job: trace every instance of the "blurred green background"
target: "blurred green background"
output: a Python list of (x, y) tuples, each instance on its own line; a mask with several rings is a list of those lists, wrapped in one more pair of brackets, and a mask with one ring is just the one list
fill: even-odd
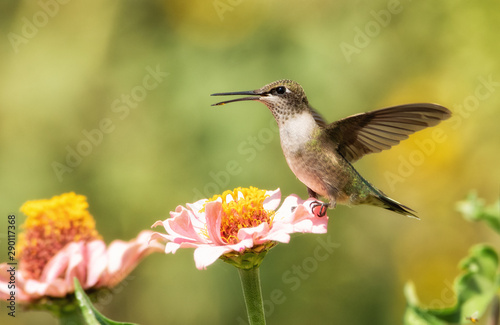
[[(499, 247), (499, 242), (485, 225), (466, 223), (455, 209), (455, 202), (464, 199), (471, 188), (491, 203), (499, 197), (500, 44), (498, 40), (500, 1), (377, 1), (254, 1), (232, 0), (198, 1), (38, 1), (3, 1), (0, 5), (0, 156), (0, 203), (2, 215), (16, 213), (19, 226), (25, 217), (18, 211), (23, 202), (74, 191), (87, 197), (99, 231), (107, 242), (117, 238), (128, 240), (160, 219), (165, 219), (176, 206), (243, 185), (269, 189), (280, 187), (284, 196), (294, 193), (307, 198), (306, 189), (286, 166), (272, 116), (264, 105), (252, 102), (210, 108), (219, 98), (209, 97), (210, 93), (255, 89), (275, 80), (287, 78), (301, 82), (312, 105), (330, 121), (377, 108), (412, 102), (435, 102), (450, 108), (455, 118), (415, 135), (390, 151), (366, 157), (354, 165), (366, 178), (391, 197), (417, 210), (421, 222), (370, 206), (331, 209), (328, 235), (299, 235), (271, 250), (260, 270), (269, 324), (399, 324), (404, 311), (403, 284), (414, 280), (421, 300), (435, 306), (453, 304), (450, 285), (458, 272), (457, 264), (474, 242), (489, 242)], [(174, 255), (154, 255), (147, 258), (103, 305), (102, 312), (113, 319), (148, 324), (244, 324), (245, 308), (236, 269), (219, 261), (203, 271), (195, 269), (192, 250), (183, 250)], [(55, 318), (44, 312), (19, 312), (14, 322), (2, 307), (1, 324), (55, 324)], [(322, 262), (313, 257), (319, 238), (341, 245)], [(4, 237), (1, 243), (1, 262), (7, 258)], [(94, 134), (94, 144), (86, 137)]]

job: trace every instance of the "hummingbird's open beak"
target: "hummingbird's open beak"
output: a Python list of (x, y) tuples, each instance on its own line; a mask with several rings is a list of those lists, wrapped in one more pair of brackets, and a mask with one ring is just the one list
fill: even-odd
[(255, 97), (246, 97), (234, 99), (217, 103), (211, 105), (211, 106), (215, 106), (222, 105), (233, 102), (242, 101), (255, 100), (259, 100), (261, 95), (262, 96), (265, 94), (258, 93), (256, 89), (251, 91), (230, 92), (224, 93), (215, 93), (210, 95), (213, 96), (218, 96), (239, 95), (244, 95), (257, 96)]

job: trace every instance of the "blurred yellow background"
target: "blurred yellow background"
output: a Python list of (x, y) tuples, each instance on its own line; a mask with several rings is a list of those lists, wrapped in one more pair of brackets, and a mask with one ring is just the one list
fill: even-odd
[[(269, 189), (281, 188), (284, 196), (294, 193), (306, 198), (308, 192), (287, 167), (272, 116), (264, 105), (252, 102), (210, 108), (219, 99), (208, 96), (212, 93), (255, 89), (275, 80), (289, 78), (302, 84), (312, 105), (330, 121), (382, 107), (412, 102), (436, 102), (453, 110), (454, 118), (415, 135), (390, 151), (366, 157), (354, 165), (362, 175), (392, 198), (416, 210), (422, 221), (411, 220), (379, 208), (364, 206), (331, 210), (328, 235), (295, 235), (288, 245), (280, 244), (269, 253), (260, 270), (269, 324), (399, 324), (404, 311), (403, 284), (412, 279), (423, 302), (436, 306), (453, 304), (450, 286), (458, 272), (457, 264), (473, 243), (488, 242), (499, 248), (499, 238), (483, 224), (466, 223), (454, 207), (473, 188), (490, 203), (500, 196), (499, 146), (500, 84), (499, 2), (382, 0), (372, 1), (254, 1), (232, 0), (196, 1), (2, 1), (0, 5), (0, 156), (0, 203), (2, 215), (16, 214), (19, 226), (24, 220), (18, 209), (27, 200), (47, 198), (72, 190), (87, 197), (99, 231), (107, 242), (117, 238), (128, 240), (160, 219), (165, 219), (176, 206), (243, 185)], [(203, 271), (195, 269), (192, 250), (181, 250), (175, 255), (151, 255), (101, 304), (103, 313), (112, 319), (147, 324), (245, 324), (246, 312), (236, 269), (219, 261)], [(0, 324), (53, 324), (57, 321), (48, 313), (19, 311), (14, 323), (2, 307)], [(339, 244), (323, 261), (314, 257), (314, 250), (328, 242)], [(5, 236), (1, 240), (0, 262), (7, 258)]]

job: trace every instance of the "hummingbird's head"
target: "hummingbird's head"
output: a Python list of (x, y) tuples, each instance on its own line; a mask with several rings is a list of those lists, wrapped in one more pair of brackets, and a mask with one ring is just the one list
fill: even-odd
[(211, 106), (216, 106), (238, 101), (246, 101), (253, 100), (262, 102), (271, 110), (277, 121), (286, 116), (302, 111), (308, 107), (308, 103), (306, 95), (302, 87), (296, 81), (286, 80), (279, 80), (266, 85), (259, 89), (248, 91), (221, 93), (212, 94), (212, 96), (239, 95), (248, 95), (251, 97), (246, 97), (229, 100), (214, 104)]

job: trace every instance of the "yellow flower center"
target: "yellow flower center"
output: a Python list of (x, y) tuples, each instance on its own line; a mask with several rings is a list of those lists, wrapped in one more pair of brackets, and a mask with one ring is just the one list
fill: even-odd
[(32, 278), (38, 279), (48, 261), (67, 244), (71, 242), (82, 241), (89, 241), (101, 238), (95, 228), (95, 221), (87, 210), (88, 206), (85, 196), (77, 195), (72, 192), (56, 196), (48, 200), (35, 200), (24, 203), (20, 210), (28, 217), (22, 227), (25, 231), (19, 235), (19, 243), (17, 249), (23, 270), (29, 273)]
[[(239, 229), (255, 227), (265, 222), (271, 226), (275, 211), (264, 210), (263, 203), (268, 196), (265, 191), (254, 187), (246, 188), (237, 187), (233, 191), (228, 190), (220, 195), (215, 195), (206, 202), (216, 201), (220, 198), (222, 202), (221, 234), (221, 238), (228, 244), (233, 244), (239, 242), (237, 236)], [(233, 200), (227, 200), (228, 195), (232, 196)]]

